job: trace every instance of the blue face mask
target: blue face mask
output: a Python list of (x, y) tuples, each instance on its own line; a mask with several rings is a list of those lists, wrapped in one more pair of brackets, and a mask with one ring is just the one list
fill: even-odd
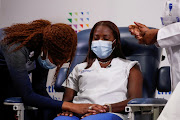
[(38, 60), (38, 61), (41, 66), (42, 67), (46, 69), (52, 69), (56, 67), (56, 65), (50, 62), (50, 61), (47, 56), (48, 56), (48, 53), (45, 60), (42, 60), (41, 55), (39, 55)]
[(92, 41), (91, 48), (92, 51), (96, 54), (98, 58), (103, 59), (104, 59), (110, 56), (114, 49), (114, 47), (112, 50), (112, 45), (116, 39), (112, 42), (113, 41), (108, 41), (100, 40)]

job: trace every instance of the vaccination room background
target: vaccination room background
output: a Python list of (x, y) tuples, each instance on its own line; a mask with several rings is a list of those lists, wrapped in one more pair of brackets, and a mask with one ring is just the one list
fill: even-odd
[[(69, 24), (77, 33), (84, 29), (88, 29), (92, 28), (95, 23), (102, 20), (109, 20), (115, 23), (119, 27), (126, 27), (131, 24), (135, 21), (140, 22), (150, 27), (161, 28), (161, 24), (160, 17), (162, 13), (163, 7), (165, 0), (0, 0), (0, 28), (6, 27), (16, 23), (25, 23), (33, 20), (40, 19), (47, 19), (53, 23), (57, 23), (59, 22)], [(51, 81), (53, 77), (55, 69), (50, 70), (48, 75), (47, 90), (51, 97), (54, 99), (62, 100), (62, 93), (58, 93), (54, 91), (52, 84), (51, 86)], [(172, 92), (160, 92), (156, 91), (156, 97), (168, 99), (171, 93)], [(164, 66), (170, 66), (167, 59), (165, 49), (162, 54), (165, 56), (165, 59), (161, 62), (159, 67)]]

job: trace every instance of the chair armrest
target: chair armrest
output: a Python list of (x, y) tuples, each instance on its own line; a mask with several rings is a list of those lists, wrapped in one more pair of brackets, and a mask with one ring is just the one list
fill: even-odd
[(127, 106), (125, 108), (125, 112), (130, 112), (145, 111), (150, 111), (155, 108), (160, 107), (164, 107), (167, 102), (167, 100), (162, 98), (135, 98), (128, 102)]
[[(8, 98), (4, 100), (4, 105), (12, 105), (13, 106), (13, 110), (18, 111), (24, 111), (24, 105), (22, 101), (21, 97), (10, 97), (12, 98)], [(25, 116), (24, 115), (24, 112), (21, 113), (23, 116), (21, 116), (21, 117)], [(18, 112), (18, 114), (19, 114), (19, 113)]]
[[(131, 120), (135, 120), (135, 113), (136, 113), (140, 112), (141, 114), (141, 115), (145, 115), (144, 118), (145, 116), (145, 118), (149, 115), (152, 115), (152, 119), (151, 117), (152, 120), (157, 120), (157, 119), (163, 108), (167, 102), (167, 100), (160, 98), (135, 98), (137, 99), (132, 99), (132, 100), (128, 102), (127, 106), (125, 108), (125, 112), (128, 112), (128, 118)], [(139, 118), (140, 119), (145, 120), (145, 119), (141, 119), (143, 118), (144, 117), (143, 116), (141, 116), (142, 118)]]
[[(20, 97), (11, 97), (4, 100), (4, 105), (13, 105), (13, 110), (24, 110), (24, 104), (22, 101), (22, 98)], [(37, 108), (36, 107), (26, 106), (25, 107), (27, 110), (37, 110)]]
[(22, 101), (21, 97), (11, 97), (6, 99), (5, 98), (4, 103), (22, 103)]
[(127, 106), (164, 106), (167, 102), (167, 100), (162, 98), (134, 98), (136, 99), (132, 99), (132, 100), (128, 102)]
[(158, 74), (157, 86), (157, 90), (161, 92), (167, 92), (171, 91), (171, 82), (170, 71), (170, 67), (168, 66), (164, 66), (166, 67), (161, 67), (158, 72), (159, 76)]

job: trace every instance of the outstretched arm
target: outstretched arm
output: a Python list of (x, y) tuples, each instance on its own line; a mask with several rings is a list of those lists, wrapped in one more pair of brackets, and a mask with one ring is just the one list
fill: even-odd
[(180, 24), (179, 22), (168, 25), (160, 29), (150, 29), (144, 25), (140, 23), (135, 22), (136, 25), (131, 25), (129, 26), (129, 30), (133, 36), (134, 34), (135, 36), (139, 41), (140, 44), (144, 44), (149, 45), (153, 44), (157, 42), (160, 47), (165, 48), (167, 47), (180, 45), (180, 39), (179, 41), (180, 35)]

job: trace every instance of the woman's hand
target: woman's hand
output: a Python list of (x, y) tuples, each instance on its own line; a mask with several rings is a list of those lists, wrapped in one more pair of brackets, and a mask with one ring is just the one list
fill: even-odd
[(72, 117), (73, 115), (73, 113), (68, 111), (64, 111), (61, 113), (57, 114), (57, 116), (68, 116)]
[(130, 31), (132, 35), (140, 35), (141, 34), (139, 29), (137, 25), (129, 25), (129, 33)]
[(95, 114), (100, 113), (102, 113), (107, 112), (107, 108), (108, 110), (107, 106), (103, 105), (105, 106), (95, 104), (93, 106), (92, 104), (89, 108), (88, 113), (97, 113)]
[(104, 105), (105, 106), (97, 105), (93, 105), (88, 108), (91, 108), (87, 111), (89, 112), (87, 113), (81, 117), (81, 119), (88, 116), (93, 115), (100, 113), (103, 113), (108, 112), (108, 108), (109, 110), (108, 106)]
[(75, 104), (76, 108), (76, 112), (75, 110), (76, 113), (81, 112), (78, 114), (83, 114), (90, 113), (95, 114), (99, 113), (106, 112), (105, 107), (100, 105), (94, 104)]
[(84, 115), (85, 114), (89, 112), (92, 113), (102, 112), (106, 112), (105, 107), (101, 105), (93, 104), (76, 104), (68, 102), (63, 102), (62, 109), (63, 110), (65, 110), (70, 111), (75, 113)]
[[(137, 40), (138, 38), (139, 44), (144, 44), (143, 38), (145, 34), (145, 31), (141, 31), (141, 30), (138, 25), (129, 25), (129, 31), (130, 31), (132, 35), (134, 35)], [(146, 27), (145, 25), (141, 25), (145, 27), (143, 28), (147, 28)], [(145, 30), (146, 30), (146, 29), (142, 29)], [(139, 24), (138, 22), (137, 24)], [(148, 27), (148, 29), (149, 29), (149, 28)]]

